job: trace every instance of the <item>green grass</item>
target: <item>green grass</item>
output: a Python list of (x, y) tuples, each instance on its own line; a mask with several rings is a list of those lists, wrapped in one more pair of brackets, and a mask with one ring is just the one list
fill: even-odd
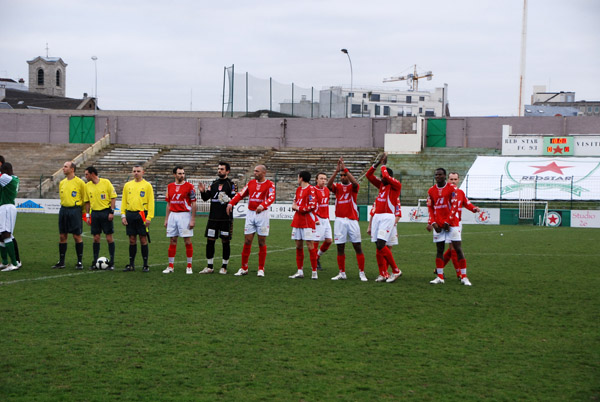
[[(473, 288), (460, 286), (449, 267), (446, 284), (432, 287), (435, 248), (422, 224), (399, 224), (400, 244), (392, 250), (405, 275), (395, 284), (375, 283), (376, 269), (373, 244), (364, 241), (369, 282), (359, 282), (353, 248), (347, 246), (348, 281), (330, 282), (337, 270), (334, 248), (322, 258), (325, 269), (318, 281), (287, 279), (295, 270), (295, 255), (288, 221), (272, 221), (266, 278), (256, 278), (257, 245), (250, 260), (251, 274), (240, 278), (230, 275), (239, 268), (244, 221), (236, 221), (229, 275), (185, 275), (184, 248), (180, 241), (175, 274), (163, 276), (168, 243), (159, 217), (152, 226), (151, 273), (122, 273), (128, 249), (123, 226), (117, 226), (117, 270), (113, 272), (74, 271), (74, 246), (70, 239), (66, 270), (50, 270), (57, 259), (57, 216), (20, 214), (16, 230), (24, 265), (20, 271), (0, 274), (1, 315), (0, 397), (1, 401), (61, 400), (302, 400), (482, 400), (596, 400), (600, 397), (599, 366), (600, 302), (598, 269), (600, 230), (522, 226), (465, 226), (463, 238)], [(200, 218), (195, 239), (195, 273), (204, 267), (204, 218)], [(91, 237), (85, 234), (85, 265), (91, 261)], [(218, 246), (216, 263), (220, 263), (221, 250)], [(105, 241), (100, 254), (107, 254)]]

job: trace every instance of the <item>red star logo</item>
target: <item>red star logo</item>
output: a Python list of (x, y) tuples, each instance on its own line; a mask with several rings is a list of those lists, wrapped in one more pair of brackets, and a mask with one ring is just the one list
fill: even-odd
[(572, 166), (560, 166), (555, 163), (557, 162), (553, 162), (545, 166), (529, 166), (535, 168), (539, 169), (537, 171), (533, 173), (534, 175), (548, 171), (556, 173), (563, 175), (562, 169), (574, 167)]
[(550, 215), (548, 218), (549, 222), (552, 224), (556, 224), (558, 219), (558, 217), (554, 215)]
[(561, 148), (561, 147), (557, 145), (554, 149), (553, 147), (553, 154), (557, 154), (558, 153), (562, 154), (563, 148)]

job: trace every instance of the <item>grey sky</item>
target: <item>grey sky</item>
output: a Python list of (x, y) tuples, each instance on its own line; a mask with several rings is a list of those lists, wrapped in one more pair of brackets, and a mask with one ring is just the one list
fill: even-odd
[[(522, 10), (523, 0), (482, 0), (376, 1), (332, 0), (226, 1), (136, 1), (0, 0), (0, 76), (16, 79), (28, 77), (27, 61), (44, 54), (48, 42), (50, 56), (61, 57), (67, 64), (67, 97), (81, 97), (84, 92), (94, 94), (94, 63), (90, 56), (97, 55), (99, 107), (105, 109), (160, 110), (189, 110), (191, 97), (194, 110), (221, 110), (223, 67), (235, 64), (236, 72), (247, 72), (256, 77), (318, 89), (334, 85), (350, 86), (349, 60), (339, 49), (348, 48), (352, 59), (355, 87), (378, 87), (407, 88), (406, 83), (382, 84), (382, 78), (409, 73), (412, 64), (417, 64), (420, 71), (433, 70), (434, 80), (420, 82), (421, 90), (448, 84), (451, 115), (517, 115)], [(553, 91), (575, 91), (577, 100), (600, 100), (600, 0), (529, 0), (526, 83), (525, 94), (528, 103), (533, 85), (546, 85)]]

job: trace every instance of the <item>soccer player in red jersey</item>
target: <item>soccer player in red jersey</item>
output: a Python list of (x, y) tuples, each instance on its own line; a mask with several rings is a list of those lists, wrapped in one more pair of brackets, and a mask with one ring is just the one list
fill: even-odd
[[(456, 186), (446, 181), (446, 171), (443, 167), (435, 170), (435, 184), (428, 191), (428, 197), (427, 202), (429, 213), (429, 218), (427, 230), (431, 232), (433, 228), (433, 240), (437, 247), (436, 262), (436, 269), (437, 277), (429, 283), (433, 284), (442, 284), (445, 282), (444, 277), (444, 262), (443, 258), (446, 240), (451, 242), (457, 255), (459, 267), (466, 270), (466, 262), (461, 245), (461, 231), (460, 220), (458, 214), (458, 205), (457, 190)], [(465, 276), (460, 282), (470, 287), (471, 284), (465, 274)]]
[[(399, 199), (402, 185), (397, 179), (393, 178), (393, 174), (392, 170), (386, 167), (387, 159), (387, 153), (384, 153), (382, 158), (375, 163), (366, 173), (367, 178), (379, 191), (378, 195), (375, 202), (375, 214), (372, 221), (372, 241), (376, 243), (377, 249), (377, 262), (379, 270), (379, 275), (376, 281), (391, 283), (397, 280), (402, 274), (395, 261), (391, 251), (387, 246), (387, 242), (391, 240), (395, 223), (395, 217), (397, 201)], [(373, 173), (381, 163), (381, 180), (375, 177)], [(387, 274), (387, 267), (388, 263), (392, 268), (392, 275)]]
[(234, 276), (242, 276), (248, 274), (248, 263), (255, 232), (258, 234), (259, 253), (258, 260), (258, 271), (257, 276), (264, 277), (264, 270), (267, 252), (266, 239), (269, 233), (269, 207), (275, 200), (276, 196), (274, 183), (266, 178), (266, 167), (263, 165), (257, 165), (254, 170), (254, 175), (255, 179), (251, 180), (228, 204), (226, 213), (231, 214), (235, 205), (242, 199), (248, 195), (249, 199), (244, 232), (245, 236), (242, 254), (242, 266)]
[[(394, 224), (392, 235), (387, 243), (387, 247), (391, 250), (393, 246), (398, 244), (397, 224), (402, 216), (401, 209), (401, 204), (399, 198), (397, 201), (396, 208)], [(371, 227), (372, 229), (372, 220), (374, 215), (375, 209), (375, 205), (376, 201), (375, 201), (370, 212), (369, 222), (367, 230), (367, 234), (372, 235)], [(388, 263), (388, 269), (390, 267)]]
[[(334, 240), (337, 247), (337, 258), (339, 273), (331, 280), (342, 280), (347, 279), (345, 267), (345, 245), (347, 241), (351, 242), (355, 251), (359, 270), (359, 278), (364, 282), (368, 281), (364, 271), (365, 265), (365, 258), (362, 249), (360, 228), (358, 222), (357, 201), (357, 197), (359, 189), (359, 183), (346, 167), (342, 158), (340, 158), (336, 169), (328, 181), (327, 186), (330, 191), (334, 193), (336, 198), (335, 205)], [(339, 172), (341, 183), (333, 183)]]
[(312, 271), (311, 279), (318, 279), (317, 266), (317, 250), (315, 246), (315, 241), (317, 237), (316, 228), (317, 218), (316, 214), (317, 206), (317, 200), (314, 187), (310, 185), (311, 174), (307, 171), (301, 171), (298, 175), (298, 182), (299, 186), (296, 191), (295, 197), (291, 209), (295, 211), (292, 222), (292, 240), (295, 240), (296, 246), (296, 262), (298, 270), (295, 274), (288, 277), (292, 279), (304, 277), (303, 270), (304, 256), (303, 244), (305, 240), (308, 249)]
[[(322, 270), (320, 262), (320, 258), (329, 248), (333, 242), (332, 237), (331, 225), (329, 218), (329, 209), (330, 189), (326, 186), (327, 182), (327, 175), (323, 172), (318, 172), (316, 179), (316, 186), (314, 187), (317, 198), (317, 209), (316, 213), (319, 223), (316, 227), (317, 233), (317, 238), (315, 243), (315, 247), (317, 250), (317, 269)], [(319, 242), (324, 242), (319, 249)]]
[(196, 195), (194, 186), (185, 180), (185, 172), (183, 166), (177, 166), (172, 170), (176, 181), (168, 184), (166, 198), (167, 205), (164, 225), (166, 229), (166, 235), (170, 238), (170, 242), (168, 250), (168, 267), (162, 272), (168, 274), (174, 272), (174, 261), (176, 253), (178, 237), (183, 237), (185, 246), (187, 261), (186, 274), (192, 274), (193, 247), (192, 242), (193, 230), (195, 226), (196, 207)]
[[(466, 196), (464, 192), (459, 188), (459, 174), (456, 172), (452, 172), (448, 174), (448, 182), (455, 185), (457, 189), (458, 208), (459, 224), (462, 230), (462, 208), (463, 206), (470, 211), (474, 213), (479, 213), (480, 208), (472, 204)], [(457, 254), (451, 242), (449, 242), (449, 246), (443, 257), (444, 261), (444, 267), (451, 260), (452, 260), (456, 273), (458, 279), (462, 281), (463, 278), (467, 278), (464, 282), (468, 282), (470, 287), (470, 282), (467, 277), (466, 268), (461, 268), (458, 262)], [(447, 239), (446, 243), (448, 243)]]

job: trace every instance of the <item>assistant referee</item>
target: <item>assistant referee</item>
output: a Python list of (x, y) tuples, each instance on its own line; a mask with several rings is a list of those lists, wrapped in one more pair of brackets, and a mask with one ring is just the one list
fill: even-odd
[(75, 268), (79, 270), (83, 269), (82, 259), (83, 255), (82, 228), (82, 208), (86, 194), (85, 182), (75, 175), (76, 166), (73, 162), (69, 161), (64, 163), (63, 168), (63, 173), (65, 177), (59, 184), (60, 201), (61, 205), (59, 212), (59, 231), (60, 235), (59, 248), (59, 261), (51, 268), (56, 269), (65, 268), (65, 258), (67, 247), (68, 234), (71, 233), (75, 242), (75, 247), (78, 261)]
[(148, 246), (149, 240), (148, 228), (155, 212), (154, 190), (151, 184), (143, 179), (144, 171), (143, 166), (137, 165), (132, 168), (134, 179), (126, 183), (123, 189), (121, 208), (121, 214), (122, 222), (126, 227), (126, 232), (129, 237), (129, 264), (125, 267), (124, 272), (135, 271), (135, 259), (137, 251), (137, 244), (136, 240), (139, 235), (141, 246), (141, 252), (143, 260), (143, 272), (149, 272), (148, 258), (149, 252)]

